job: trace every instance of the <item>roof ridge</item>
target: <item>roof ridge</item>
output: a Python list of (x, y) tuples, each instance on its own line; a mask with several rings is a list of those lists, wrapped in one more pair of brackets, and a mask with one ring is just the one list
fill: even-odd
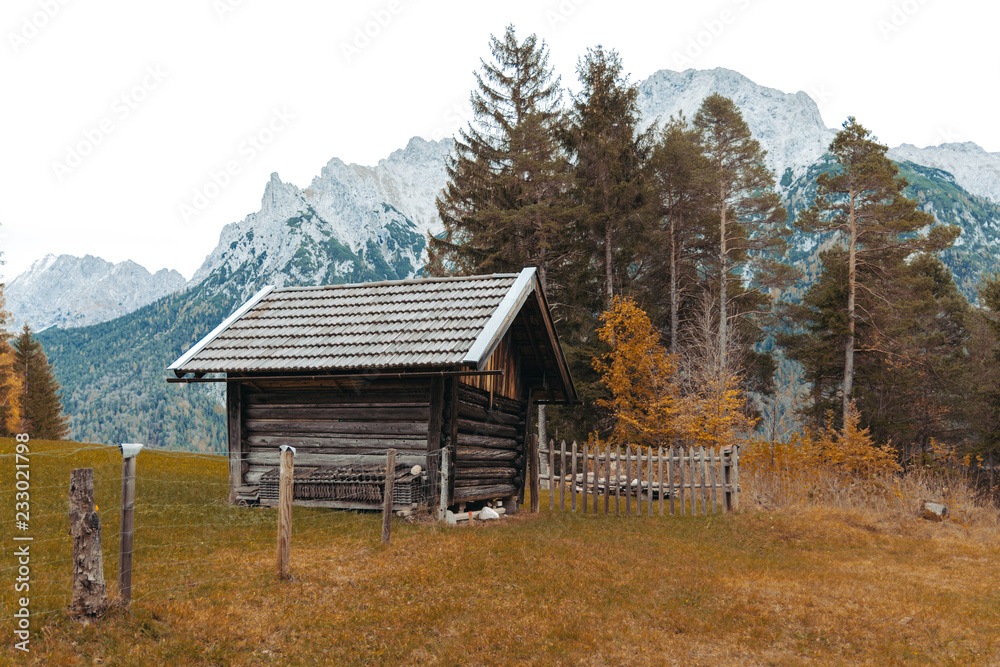
[(495, 273), (470, 276), (457, 276), (403, 279), (371, 282), (325, 285), (301, 286), (287, 286), (274, 289), (271, 294), (290, 291), (302, 291), (331, 290), (353, 288), (368, 288), (381, 286), (423, 284), (446, 282), (456, 282), (505, 278), (511, 278), (515, 279), (521, 274), (517, 273)]

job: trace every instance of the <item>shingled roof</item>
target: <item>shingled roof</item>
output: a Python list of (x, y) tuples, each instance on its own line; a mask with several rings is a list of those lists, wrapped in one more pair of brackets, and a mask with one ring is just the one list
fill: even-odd
[(373, 369), (414, 369), (481, 368), (530, 296), (534, 293), (550, 334), (551, 360), (568, 382), (568, 394), (575, 394), (533, 267), (518, 274), (501, 274), (456, 278), (437, 278), (314, 287), (263, 288), (168, 368), (177, 375), (214, 373), (245, 374), (280, 372), (368, 370)]

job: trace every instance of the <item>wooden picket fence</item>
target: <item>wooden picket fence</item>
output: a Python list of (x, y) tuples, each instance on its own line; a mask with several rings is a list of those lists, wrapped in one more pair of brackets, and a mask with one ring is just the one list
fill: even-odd
[[(654, 503), (658, 505), (658, 515), (663, 516), (667, 505), (670, 515), (701, 514), (717, 513), (720, 504), (724, 513), (738, 509), (738, 451), (733, 448), (678, 447), (658, 448), (621, 447), (604, 444), (578, 446), (575, 440), (568, 448), (564, 439), (559, 446), (552, 440), (540, 453), (547, 458), (549, 474), (542, 475), (533, 471), (532, 490), (538, 489), (542, 480), (546, 480), (549, 491), (549, 510), (555, 509), (598, 513), (603, 499), (603, 512), (608, 515), (612, 506), (616, 515), (621, 513), (622, 499), (626, 517), (634, 511), (641, 517), (645, 506), (646, 515), (652, 516)], [(537, 448), (537, 439), (533, 439), (531, 450)]]

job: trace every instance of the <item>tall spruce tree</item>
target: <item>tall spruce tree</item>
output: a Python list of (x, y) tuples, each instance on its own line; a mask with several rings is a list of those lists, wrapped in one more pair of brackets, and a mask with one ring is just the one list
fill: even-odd
[[(791, 279), (795, 270), (775, 259), (783, 252), (789, 230), (784, 224), (786, 214), (774, 189), (774, 177), (764, 164), (765, 152), (754, 138), (741, 113), (732, 100), (717, 93), (706, 98), (694, 117), (694, 127), (698, 130), (705, 155), (711, 163), (714, 173), (711, 190), (717, 222), (717, 242), (720, 364), (726, 365), (730, 341), (730, 313), (738, 315), (765, 303), (756, 297), (764, 288), (785, 286)], [(731, 285), (743, 286), (744, 269), (749, 269), (755, 289), (750, 292), (740, 289), (738, 295), (745, 298), (733, 298)]]
[[(859, 317), (857, 302), (857, 289), (878, 290), (890, 284), (890, 273), (879, 267), (893, 264), (915, 252), (940, 250), (951, 245), (959, 233), (956, 227), (933, 226), (923, 237), (916, 232), (934, 223), (933, 216), (918, 209), (916, 201), (906, 198), (902, 192), (908, 183), (898, 175), (898, 168), (886, 156), (887, 147), (878, 143), (868, 130), (849, 117), (829, 147), (830, 152), (837, 160), (837, 169), (817, 177), (817, 196), (815, 205), (799, 216), (799, 226), (806, 232), (836, 231), (840, 233), (846, 246), (846, 333), (842, 382), (841, 410), (845, 424), (853, 395), (855, 372), (855, 341)], [(870, 270), (873, 280), (867, 284), (858, 283), (858, 268), (862, 266)]]
[(26, 322), (21, 333), (12, 343), (16, 356), (16, 367), (23, 379), (22, 408), (23, 427), (33, 438), (49, 440), (63, 440), (68, 434), (67, 421), (59, 397), (59, 384), (39, 342), (32, 337), (30, 328)]
[(671, 355), (679, 353), (680, 325), (682, 300), (693, 295), (693, 286), (699, 282), (699, 262), (709, 250), (707, 239), (712, 236), (708, 228), (711, 204), (711, 186), (713, 174), (711, 164), (704, 155), (698, 134), (682, 117), (671, 119), (659, 133), (650, 159), (650, 177), (658, 205), (658, 215), (661, 221), (654, 238), (653, 266), (644, 290), (654, 302), (659, 294), (668, 295), (667, 316)]
[[(436, 274), (469, 274), (519, 270), (526, 266), (535, 266), (557, 319), (565, 319), (565, 300), (560, 297), (564, 282), (559, 273), (575, 251), (568, 240), (577, 211), (569, 194), (573, 170), (558, 138), (563, 120), (561, 85), (549, 64), (548, 48), (533, 35), (518, 43), (514, 27), (508, 26), (502, 39), (490, 36), (491, 62), (481, 61), (481, 71), (475, 73), (477, 88), (470, 93), (474, 117), (466, 129), (461, 130), (447, 168), (449, 180), (436, 205), (445, 228), (443, 237), (429, 236), (427, 273)], [(546, 442), (546, 405), (538, 405), (538, 439)]]
[(592, 305), (596, 312), (609, 307), (616, 290), (631, 283), (642, 263), (652, 210), (646, 167), (652, 144), (653, 129), (639, 132), (638, 89), (624, 72), (619, 53), (598, 47), (592, 49), (578, 62), (577, 70), (582, 89), (573, 102), (566, 142), (575, 160), (576, 194), (585, 211), (581, 218), (581, 231), (589, 251), (581, 258), (583, 270), (578, 273), (589, 284), (593, 267), (600, 267), (602, 274), (600, 283), (583, 287), (594, 301)]
[(552, 274), (566, 258), (565, 230), (574, 218), (568, 192), (572, 176), (569, 161), (556, 138), (562, 117), (560, 81), (548, 64), (548, 48), (533, 35), (518, 43), (513, 25), (508, 27), (502, 39), (490, 36), (491, 63), (481, 59), (481, 71), (475, 73), (477, 86), (470, 96), (474, 117), (456, 140), (455, 152), (447, 166), (449, 180), (436, 205), (445, 228), (442, 238), (429, 237), (429, 262), (425, 270), (433, 274), (466, 274), (519, 270), (525, 266), (536, 266), (545, 289)]

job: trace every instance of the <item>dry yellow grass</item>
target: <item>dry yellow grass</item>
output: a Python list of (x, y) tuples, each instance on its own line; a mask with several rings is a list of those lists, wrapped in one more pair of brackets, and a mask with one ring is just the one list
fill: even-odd
[[(226, 467), (222, 459), (140, 454), (136, 544), (135, 600), (130, 614), (118, 610), (94, 625), (83, 626), (58, 611), (36, 619), (31, 655), (21, 655), (6, 639), (2, 661), (44, 665), (457, 665), (1000, 664), (1000, 563), (997, 542), (985, 540), (982, 526), (926, 523), (908, 516), (893, 520), (850, 507), (795, 506), (704, 517), (613, 517), (542, 511), (471, 528), (395, 522), (391, 549), (378, 546), (379, 515), (295, 509), (291, 582), (274, 578), (275, 511), (230, 508), (222, 504)], [(70, 468), (92, 459), (98, 479), (110, 485), (121, 462), (113, 453), (93, 450), (67, 459), (36, 457), (32, 465), (54, 494), (38, 498), (37, 540), (48, 535), (37, 572), (57, 608), (68, 600), (69, 578), (64, 496), (57, 493)], [(114, 591), (116, 489), (98, 493), (105, 524), (106, 575)], [(2, 577), (10, 578), (10, 530), (4, 525)], [(10, 609), (11, 585), (2, 581), (3, 609)], [(9, 614), (4, 614), (3, 633), (10, 638)]]

